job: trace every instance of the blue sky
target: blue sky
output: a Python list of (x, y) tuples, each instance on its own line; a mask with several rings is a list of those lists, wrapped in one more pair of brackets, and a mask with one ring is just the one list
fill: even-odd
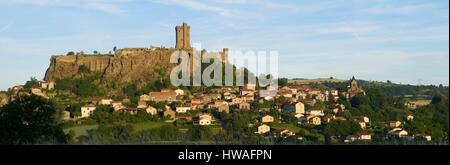
[(0, 90), (4, 90), (13, 85), (23, 83), (31, 77), (43, 78), (51, 55), (64, 54), (69, 51), (93, 51), (108, 52), (114, 47), (146, 47), (150, 45), (159, 46), (174, 47), (175, 41), (174, 26), (185, 21), (191, 25), (191, 38), (193, 43), (202, 43), (203, 48), (210, 50), (220, 50), (224, 47), (242, 50), (251, 50), (280, 51), (280, 76), (292, 78), (312, 78), (333, 76), (337, 78), (347, 79), (354, 75), (359, 79), (389, 81), (406, 84), (417, 84), (419, 80), (423, 84), (449, 84), (449, 0), (331, 0), (327, 1), (311, 0), (0, 0)]

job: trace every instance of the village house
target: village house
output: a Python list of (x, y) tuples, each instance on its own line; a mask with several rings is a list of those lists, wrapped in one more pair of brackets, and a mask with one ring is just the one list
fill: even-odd
[(125, 108), (125, 106), (123, 106), (122, 102), (118, 101), (116, 102), (111, 102), (111, 105), (115, 111), (117, 111), (123, 108)]
[(180, 89), (177, 89), (173, 91), (175, 92), (177, 96), (184, 96), (185, 94), (184, 90)]
[(365, 133), (360, 133), (357, 135), (348, 135), (346, 138), (345, 142), (353, 142), (358, 140), (363, 141), (370, 141), (372, 137), (370, 133), (364, 132)]
[(206, 105), (207, 109), (215, 109), (216, 107), (215, 103), (213, 102), (208, 103)]
[(221, 112), (229, 113), (230, 111), (229, 105), (222, 105), (218, 107), (218, 112), (220, 112), (223, 113)]
[(146, 94), (142, 94), (144, 95), (141, 95), (139, 100), (142, 101), (151, 101), (150, 96)]
[(306, 115), (299, 113), (294, 115), (295, 117), (295, 118), (299, 119), (305, 117), (305, 116)]
[(429, 135), (423, 134), (416, 134), (415, 137), (415, 139), (422, 139), (427, 141), (431, 141), (432, 139), (433, 138)]
[(164, 93), (169, 93), (174, 92), (174, 90), (168, 89), (163, 89), (159, 92)]
[(149, 106), (148, 105), (145, 101), (139, 101), (138, 104), (137, 108), (140, 109), (145, 109)]
[(328, 123), (334, 120), (336, 116), (332, 114), (328, 114), (323, 117), (323, 121), (324, 123)]
[(358, 123), (361, 128), (362, 129), (366, 129), (366, 123), (363, 121), (357, 120), (356, 122)]
[(39, 84), (40, 84), (40, 88), (47, 90), (53, 90), (55, 88), (55, 84), (54, 82), (40, 81)]
[(98, 104), (101, 105), (112, 105), (110, 104), (114, 101), (111, 99), (101, 99)]
[(409, 121), (413, 121), (414, 120), (414, 116), (412, 115), (408, 115), (407, 117), (406, 115), (406, 120)]
[(305, 105), (301, 102), (295, 102), (293, 103), (286, 103), (282, 104), (282, 110), (284, 111), (288, 111), (293, 112), (297, 114), (305, 114)]
[(308, 99), (304, 100), (304, 103), (308, 105), (313, 106), (315, 105), (317, 101), (314, 99)]
[(366, 141), (370, 141), (372, 138), (371, 133), (367, 132), (362, 132), (358, 134), (358, 139), (361, 140)]
[(233, 98), (231, 104), (232, 102), (232, 106), (233, 105), (239, 104), (243, 102), (242, 98), (236, 97), (237, 98)]
[(386, 122), (385, 125), (391, 127), (400, 127), (402, 123), (399, 121), (388, 121), (390, 122)]
[(198, 105), (203, 104), (203, 103), (202, 99), (194, 98), (193, 97), (190, 101), (190, 103), (194, 105)]
[(257, 127), (258, 131), (255, 133), (260, 134), (265, 134), (269, 132), (270, 132), (270, 126), (263, 124)]
[(273, 96), (267, 95), (269, 96), (265, 96), (264, 99), (265, 100), (270, 101), (274, 100), (274, 96)]
[(339, 94), (338, 95), (338, 90), (332, 89), (334, 90), (330, 90), (330, 95), (334, 96), (338, 96)]
[(348, 135), (344, 141), (345, 142), (347, 143), (352, 142), (356, 142), (354, 141), (358, 140), (359, 137), (356, 135)]
[(203, 114), (199, 116), (199, 120), (198, 121), (199, 125), (205, 126), (213, 124), (212, 123), (212, 116), (208, 114)]
[(89, 106), (82, 106), (81, 109), (81, 118), (84, 118), (93, 117), (94, 113), (94, 112), (96, 109), (96, 107), (92, 105), (87, 105)]
[(392, 129), (392, 130), (388, 132), (388, 135), (395, 137), (402, 138), (402, 137), (406, 137), (408, 136), (408, 132), (404, 130), (403, 130), (400, 128), (396, 128)]
[(269, 108), (260, 108), (259, 112), (270, 112), (272, 110)]
[(186, 113), (191, 110), (191, 107), (189, 106), (177, 106), (176, 108), (176, 112), (179, 113)]
[(340, 116), (336, 116), (334, 120), (342, 121), (346, 121), (347, 119), (344, 117)]
[(193, 103), (189, 101), (185, 103), (185, 105), (191, 107), (191, 110), (196, 110), (204, 108), (204, 105), (202, 104), (193, 104)]
[(310, 116), (312, 117), (308, 117), (307, 120), (309, 124), (316, 125), (321, 125), (321, 118), (317, 116)]
[(330, 98), (332, 99), (328, 101), (332, 101), (337, 102), (339, 98), (339, 94), (338, 90), (332, 89), (334, 90), (330, 90), (328, 94), (329, 98)]
[(213, 93), (209, 94), (204, 94), (202, 98), (203, 100), (203, 102), (210, 102), (216, 100), (220, 100), (221, 98), (221, 94)]
[(239, 104), (239, 109), (242, 110), (250, 110), (251, 109), (251, 105), (249, 103), (245, 102)]
[(262, 117), (261, 121), (263, 122), (261, 123), (269, 123), (274, 122), (274, 117), (273, 117), (269, 115), (264, 115), (266, 116)]
[(254, 95), (245, 95), (241, 97), (244, 102), (253, 102), (255, 99)]
[(168, 117), (172, 120), (175, 120), (176, 118), (176, 112), (172, 110), (168, 109), (163, 112), (164, 117)]
[(227, 102), (223, 100), (217, 100), (215, 101), (214, 102), (214, 108), (217, 108), (223, 105), (229, 105), (228, 102)]
[(8, 96), (6, 94), (0, 93), (0, 107), (1, 107), (7, 104), (8, 102)]
[(284, 86), (286, 87), (283, 87), (279, 90), (284, 91), (288, 91), (293, 94), (295, 94), (299, 91), (295, 88), (293, 87)]
[(321, 94), (321, 90), (319, 89), (311, 89), (308, 91), (308, 95), (314, 96), (315, 95)]
[(292, 98), (293, 96), (292, 92), (290, 90), (288, 91), (283, 91), (279, 92), (279, 95), (284, 97), (287, 98)]
[(328, 101), (328, 97), (325, 96), (327, 95), (321, 94), (316, 94), (318, 95), (313, 95), (313, 99), (318, 100), (323, 102)]
[(179, 121), (190, 121), (188, 122), (193, 121), (193, 117), (189, 115), (184, 115), (180, 116), (177, 116), (176, 120)]
[(157, 109), (153, 107), (149, 106), (146, 108), (146, 111), (148, 114), (155, 115), (158, 113)]
[(226, 100), (231, 100), (232, 98), (232, 94), (230, 92), (227, 92), (223, 93), (223, 98)]
[(71, 118), (70, 114), (71, 115), (72, 114), (68, 111), (63, 111), (62, 118), (62, 120), (70, 120)]
[(46, 98), (48, 98), (44, 92), (43, 93), (42, 89), (38, 88), (32, 88), (31, 90), (31, 94), (39, 96)]
[(282, 137), (286, 138), (288, 137), (295, 136), (295, 133), (287, 129), (278, 129), (274, 131), (275, 137)]
[(293, 97), (292, 98), (288, 98), (287, 101), (290, 102), (294, 103), (299, 102), (297, 98)]
[(299, 102), (295, 103), (295, 113), (298, 114), (305, 114), (305, 104), (302, 103), (302, 102)]
[(141, 110), (142, 112), (142, 109), (134, 108), (123, 108), (119, 110), (119, 112), (124, 113), (130, 114), (133, 115), (137, 115)]
[(299, 92), (296, 94), (296, 98), (302, 100), (306, 99), (307, 97), (307, 93), (306, 93), (302, 91), (303, 92)]
[(161, 102), (167, 101), (168, 102), (173, 102), (177, 100), (177, 93), (176, 93), (172, 91), (167, 91), (163, 92), (150, 92), (149, 95), (150, 101)]
[(325, 115), (323, 110), (317, 109), (313, 109), (315, 110), (308, 110), (307, 113), (308, 115), (313, 116), (324, 116)]
[(369, 118), (364, 116), (357, 116), (359, 117), (354, 117), (354, 118), (353, 120), (359, 124), (362, 129), (365, 129), (370, 122)]

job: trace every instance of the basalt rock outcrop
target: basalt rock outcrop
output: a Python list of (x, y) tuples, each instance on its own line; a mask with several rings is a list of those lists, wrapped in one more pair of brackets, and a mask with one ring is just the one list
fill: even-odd
[(167, 78), (169, 76), (171, 69), (176, 65), (170, 63), (170, 57), (173, 52), (177, 51), (176, 49), (168, 48), (159, 48), (157, 49), (126, 49), (120, 50), (113, 55), (86, 55), (80, 54), (69, 56), (52, 56), (50, 65), (46, 72), (44, 80), (47, 81), (54, 81), (74, 78), (79, 75), (80, 67), (84, 66), (92, 72), (95, 72), (100, 74), (104, 83), (118, 83), (119, 87), (129, 83), (140, 82), (150, 82)]

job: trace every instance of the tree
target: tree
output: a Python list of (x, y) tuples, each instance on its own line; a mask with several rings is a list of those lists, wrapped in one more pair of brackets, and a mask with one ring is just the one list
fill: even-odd
[(31, 77), (30, 80), (25, 83), (24, 88), (25, 89), (29, 90), (34, 87), (38, 87), (40, 85), (38, 80), (34, 77)]
[(443, 102), (444, 98), (444, 96), (440, 94), (436, 94), (432, 99), (432, 104), (439, 104)]
[(355, 134), (362, 130), (361, 129), (361, 128), (356, 122), (352, 121), (346, 121), (334, 120), (336, 121), (331, 121), (329, 124), (325, 126), (325, 132), (330, 136), (335, 136), (342, 137), (348, 135)]
[(178, 128), (172, 125), (164, 125), (158, 129), (158, 134), (159, 132), (160, 139), (162, 139), (166, 141), (174, 141), (179, 139), (180, 138), (180, 134)]
[(62, 125), (57, 122), (56, 115), (57, 111), (53, 103), (39, 96), (32, 95), (30, 96), (22, 96), (18, 98), (13, 102), (4, 106), (0, 111), (0, 144), (30, 144), (45, 143), (62, 144), (67, 143), (68, 139), (67, 135), (63, 131)]
[(286, 78), (280, 78), (279, 80), (278, 78), (278, 83), (279, 87), (283, 87), (288, 85), (288, 79)]
[(110, 122), (111, 120), (111, 109), (107, 106), (98, 106), (94, 112), (94, 118), (93, 118), (97, 123), (101, 124), (105, 124)]
[(67, 53), (67, 56), (72, 56), (76, 54), (72, 51), (71, 51)]
[(129, 144), (133, 141), (129, 140), (132, 139), (134, 130), (132, 126), (128, 125), (115, 124), (113, 125), (100, 125), (98, 129), (90, 130), (86, 131), (89, 133), (87, 135), (78, 137), (81, 144), (109, 145), (128, 144)]
[(358, 107), (362, 105), (370, 105), (370, 99), (366, 96), (362, 95), (358, 95), (353, 97), (352, 97), (351, 101), (351, 105), (354, 107)]
[(194, 141), (208, 140), (212, 139), (213, 136), (212, 131), (209, 127), (199, 126), (193, 126), (188, 129), (187, 133), (186, 133), (189, 140)]

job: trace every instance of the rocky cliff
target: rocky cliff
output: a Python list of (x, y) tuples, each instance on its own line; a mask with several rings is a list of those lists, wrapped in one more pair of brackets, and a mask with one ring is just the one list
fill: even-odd
[(65, 79), (70, 79), (79, 76), (80, 66), (84, 66), (93, 72), (99, 73), (102, 78), (102, 85), (107, 85), (107, 83), (115, 83), (119, 86), (123, 86), (127, 84), (136, 82), (144, 84), (145, 83), (163, 79), (169, 77), (170, 71), (176, 65), (170, 63), (170, 56), (177, 49), (165, 48), (160, 48), (156, 49), (146, 49), (144, 50), (140, 49), (135, 51), (131, 50), (123, 51), (119, 51), (114, 55), (86, 55), (80, 54), (69, 56), (52, 56), (50, 65), (46, 72), (44, 80), (49, 81), (53, 81)]

